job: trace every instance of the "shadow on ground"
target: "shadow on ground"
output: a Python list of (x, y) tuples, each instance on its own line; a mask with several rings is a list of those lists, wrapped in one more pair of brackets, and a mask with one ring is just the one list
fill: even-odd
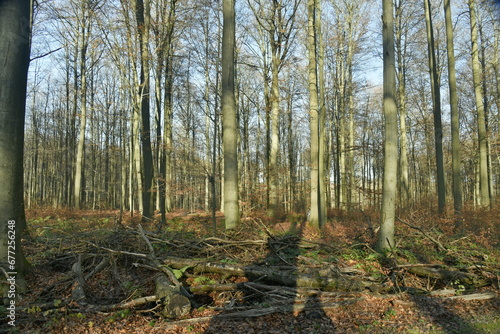
[[(291, 297), (285, 298), (280, 294), (274, 294), (272, 290), (268, 291), (253, 291), (245, 289), (242, 305), (265, 308), (275, 307), (280, 310), (263, 317), (244, 317), (233, 319), (226, 319), (227, 314), (235, 311), (229, 310), (212, 319), (205, 333), (311, 333), (326, 334), (335, 332), (335, 325), (325, 312), (319, 299), (316, 295), (305, 297), (305, 301), (300, 297), (295, 282), (290, 282), (288, 292)], [(301, 251), (299, 245), (302, 239), (305, 222), (293, 226), (283, 238), (276, 238), (269, 236), (268, 245), (269, 251), (264, 258), (256, 259), (253, 264), (254, 265), (278, 268), (282, 271), (292, 273), (297, 267)], [(272, 285), (265, 277), (254, 278), (247, 275), (251, 281)], [(281, 287), (276, 286), (276, 291)]]

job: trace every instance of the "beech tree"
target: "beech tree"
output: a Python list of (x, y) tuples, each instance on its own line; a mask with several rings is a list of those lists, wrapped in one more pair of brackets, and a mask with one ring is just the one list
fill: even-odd
[[(268, 85), (269, 81), (268, 76), (267, 62), (264, 58), (264, 69), (266, 96), (266, 102), (269, 109), (266, 120), (267, 144), (266, 152), (268, 156), (267, 162), (268, 192), (268, 214), (273, 217), (276, 213), (279, 205), (278, 200), (278, 181), (279, 177), (278, 168), (279, 135), (280, 113), (280, 90), (279, 73), (285, 61), (288, 57), (296, 34), (295, 24), (297, 11), (299, 7), (300, 0), (273, 0), (269, 3), (268, 1), (247, 1), (254, 14), (259, 26), (266, 34), (265, 38), (270, 42), (271, 55), (270, 70), (271, 68), (270, 91)], [(266, 57), (266, 46), (261, 45), (263, 52), (263, 56)]]
[(322, 93), (324, 90), (324, 83), (322, 79), (323, 70), (322, 72), (321, 37), (320, 31), (321, 25), (321, 18), (320, 1), (314, 0), (309, 0), (307, 5), (308, 9), (308, 32), (307, 37), (308, 59), (309, 99), (310, 126), (311, 176), (311, 193), (309, 223), (315, 227), (320, 227), (324, 225), (326, 221), (326, 200), (324, 167), (325, 115), (324, 97)]
[[(47, 58), (35, 56), (37, 68), (30, 74), (25, 145), (26, 203), (31, 206), (72, 207), (77, 193), (82, 207), (104, 209), (121, 207), (122, 211), (152, 213), (153, 198), (165, 221), (167, 210), (195, 211), (211, 209), (214, 222), (217, 209), (226, 210), (227, 165), (232, 147), (224, 148), (224, 136), (236, 131), (229, 144), (235, 144), (241, 214), (248, 215), (257, 210), (267, 210), (269, 214), (291, 212), (305, 214), (313, 195), (326, 218), (324, 202), (332, 209), (347, 210), (378, 208), (389, 199), (390, 188), (382, 179), (394, 177), (401, 195), (394, 200), (401, 210), (423, 206), (432, 207), (443, 187), (435, 187), (438, 180), (450, 188), (453, 180), (454, 208), (459, 213), (461, 203), (479, 202), (481, 180), (477, 147), (486, 139), (486, 189), (492, 201), (498, 191), (499, 85), (499, 29), (486, 2), (475, 1), (479, 84), (473, 85), (472, 57), (448, 62), (451, 106), (451, 151), (443, 138), (444, 172), (437, 179), (432, 110), (433, 97), (428, 70), (423, 2), (393, 1), (396, 69), (396, 94), (387, 89), (383, 100), (376, 55), (380, 41), (370, 45), (370, 22), (379, 18), (373, 2), (367, 0), (339, 1), (314, 1), (314, 39), (306, 50), (309, 35), (307, 0), (237, 1), (235, 31), (233, 89), (225, 87), (225, 93), (234, 89), (235, 125), (222, 124), (221, 81), (222, 2), (181, 0), (61, 1), (40, 2), (34, 50)], [(463, 55), (471, 50), (470, 22), (450, 14), (448, 43), (448, 51)], [(434, 46), (438, 80), (446, 84), (444, 54), (444, 24), (434, 14), (434, 43), (429, 39), (429, 48)], [(485, 132), (478, 143), (478, 124), (475, 90), (478, 86), (482, 94)], [(400, 126), (398, 171), (383, 156), (392, 154), (394, 126)], [(442, 132), (447, 135), (450, 121), (443, 119)], [(400, 114), (392, 124), (394, 107)], [(59, 53), (46, 49), (58, 44)], [(80, 187), (73, 182), (81, 174)], [(382, 149), (385, 135), (388, 150)], [(456, 65), (456, 79), (450, 73)], [(438, 3), (426, 0), (435, 8)], [(381, 218), (390, 220), (391, 213)], [(383, 101), (387, 108), (383, 117)], [(453, 172), (445, 169), (453, 164)]]
[[(77, 41), (76, 45), (78, 50), (76, 54), (78, 61), (80, 80), (79, 90), (80, 94), (80, 110), (78, 114), (80, 119), (80, 123), (76, 156), (74, 182), (74, 206), (79, 209), (81, 205), (81, 197), (82, 193), (85, 147), (85, 141), (87, 126), (87, 86), (88, 88), (87, 78), (89, 67), (87, 58), (90, 38), (93, 25), (92, 19), (95, 8), (99, 2), (89, 1), (87, 0), (74, 3), (76, 19), (76, 35)], [(78, 91), (77, 84), (74, 88)], [(75, 108), (77, 103), (75, 98)]]
[(489, 179), (488, 172), (487, 143), (486, 118), (483, 95), (482, 81), (481, 66), (479, 57), (478, 34), (478, 27), (476, 7), (476, 0), (468, 0), (470, 24), (471, 46), (471, 52), (473, 79), (474, 91), (477, 115), (479, 158), (479, 175), (480, 205), (485, 208), (490, 208), (490, 202)]
[(443, 145), (443, 133), (441, 117), (441, 100), (440, 87), (438, 75), (438, 66), (436, 58), (434, 32), (432, 20), (431, 5), (430, 0), (424, 0), (425, 17), (426, 21), (426, 27), (428, 46), (428, 62), (431, 85), (431, 89), (433, 101), (434, 129), (435, 141), (435, 153), (437, 173), (438, 211), (441, 215), (444, 211), (446, 202), (445, 197), (445, 181), (444, 168)]
[(462, 191), (461, 170), (460, 151), (459, 110), (458, 105), (457, 86), (455, 62), (454, 39), (450, 0), (444, 0), (444, 6), (446, 30), (448, 70), (448, 78), (450, 102), (451, 124), (452, 154), (452, 173), (454, 209), (455, 213), (460, 214), (462, 210)]
[[(26, 227), (23, 193), (23, 174), (24, 130), (27, 82), (30, 52), (30, 35), (31, 27), (30, 6), (31, 2), (27, 0), (5, 0), (0, 3), (0, 160), (0, 266), (4, 272), (18, 273), (10, 276), (15, 278), (15, 282), (19, 289), (25, 289), (24, 276), (26, 272), (27, 265), (21, 245), (21, 239)], [(2, 282), (2, 303), (6, 300), (10, 285)]]
[(398, 140), (397, 107), (396, 100), (394, 38), (394, 25), (393, 0), (383, 0), (383, 14), (382, 18), (383, 30), (383, 111), (385, 119), (384, 156), (384, 167), (381, 218), (381, 225), (378, 236), (377, 249), (381, 251), (387, 250), (394, 246), (394, 227), (397, 186)]
[(140, 74), (140, 78), (138, 96), (138, 105), (140, 106), (141, 124), (139, 136), (142, 150), (143, 188), (141, 189), (143, 208), (142, 215), (149, 218), (153, 213), (153, 197), (154, 193), (152, 190), (154, 170), (151, 142), (150, 111), (150, 64), (149, 49), (150, 17), (150, 0), (132, 0), (136, 16), (137, 31), (139, 40)]
[(223, 27), (222, 50), (222, 102), (223, 124), (224, 164), (224, 207), (225, 223), (226, 229), (234, 229), (240, 224), (239, 203), (238, 174), (237, 137), (236, 107), (234, 78), (235, 74), (234, 68), (235, 60), (235, 0), (223, 0)]

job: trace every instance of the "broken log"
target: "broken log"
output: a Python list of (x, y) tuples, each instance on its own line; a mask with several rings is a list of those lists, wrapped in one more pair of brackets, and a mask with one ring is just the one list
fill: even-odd
[(165, 276), (161, 274), (157, 276), (155, 281), (156, 285), (156, 289), (155, 294), (157, 298), (157, 302), (162, 303), (162, 309), (160, 313), (167, 318), (176, 318), (188, 314), (191, 310), (191, 305), (190, 300), (181, 293), (180, 287), (172, 286), (169, 281)]
[(491, 280), (484, 278), (472, 273), (464, 272), (456, 270), (439, 268), (434, 267), (420, 266), (411, 266), (404, 269), (415, 275), (426, 278), (432, 278), (440, 280), (451, 283), (458, 283), (478, 288), (478, 287), (482, 287), (487, 286), (491, 284)]
[(217, 273), (229, 276), (247, 277), (251, 280), (257, 280), (277, 285), (281, 285), (289, 287), (298, 287), (319, 289), (323, 291), (332, 291), (351, 292), (362, 291), (367, 289), (373, 292), (387, 292), (389, 288), (381, 283), (373, 282), (357, 277), (342, 275), (339, 270), (335, 270), (330, 268), (314, 271), (310, 271), (304, 274), (298, 266), (290, 270), (281, 270), (271, 267), (267, 267), (254, 265), (244, 266), (240, 266), (233, 264), (211, 262), (199, 261), (181, 258), (175, 258), (171, 257), (163, 259), (163, 263), (173, 268), (178, 269), (189, 267), (196, 273)]

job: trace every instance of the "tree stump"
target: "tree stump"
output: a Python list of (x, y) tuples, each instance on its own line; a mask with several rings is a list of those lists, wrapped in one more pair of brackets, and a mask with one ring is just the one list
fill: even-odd
[(164, 317), (169, 318), (174, 318), (179, 317), (185, 315), (189, 313), (191, 309), (191, 305), (190, 300), (181, 293), (180, 288), (171, 285), (169, 280), (163, 275), (158, 275), (155, 281), (156, 283), (156, 293), (157, 299), (163, 306), (161, 313)]

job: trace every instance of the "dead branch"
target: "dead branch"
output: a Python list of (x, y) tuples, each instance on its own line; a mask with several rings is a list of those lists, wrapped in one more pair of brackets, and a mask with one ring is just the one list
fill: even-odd
[(94, 243), (89, 241), (85, 241), (86, 243), (91, 245), (99, 249), (106, 250), (106, 251), (111, 253), (116, 254), (128, 255), (143, 258), (148, 258), (148, 255), (140, 253), (136, 253), (125, 251), (121, 251), (112, 249), (105, 247), (100, 246)]
[(479, 287), (487, 286), (492, 284), (490, 279), (483, 278), (471, 273), (464, 272), (456, 270), (438, 268), (434, 267), (426, 266), (419, 266), (411, 265), (413, 266), (406, 267), (409, 272), (415, 275), (422, 277), (429, 278), (433, 278), (441, 280), (448, 282), (454, 282), (456, 281), (470, 286)]
[(269, 282), (274, 284), (292, 287), (315, 288), (324, 291), (362, 291), (367, 288), (371, 290), (382, 291), (388, 289), (381, 284), (367, 281), (361, 278), (343, 275), (338, 271), (330, 268), (302, 273), (298, 267), (291, 270), (279, 270), (275, 268), (254, 265), (246, 266), (241, 266), (232, 264), (198, 261), (187, 259), (170, 257), (163, 260), (163, 263), (173, 268), (179, 269), (187, 267), (191, 267), (195, 273), (201, 273), (205, 272), (218, 273), (230, 276), (236, 276), (245, 277), (255, 280)]
[(463, 295), (453, 296), (447, 298), (447, 299), (451, 299), (468, 300), (466, 301), (475, 300), (485, 300), (492, 299), (498, 296), (496, 295), (498, 294), (491, 292), (488, 292), (484, 293), (479, 293)]
[(435, 244), (436, 244), (439, 249), (443, 251), (447, 251), (447, 248), (444, 246), (437, 240), (431, 236), (427, 234), (424, 230), (419, 227), (412, 225), (398, 217), (398, 220), (402, 223), (413, 229), (418, 230), (423, 236), (427, 238)]

